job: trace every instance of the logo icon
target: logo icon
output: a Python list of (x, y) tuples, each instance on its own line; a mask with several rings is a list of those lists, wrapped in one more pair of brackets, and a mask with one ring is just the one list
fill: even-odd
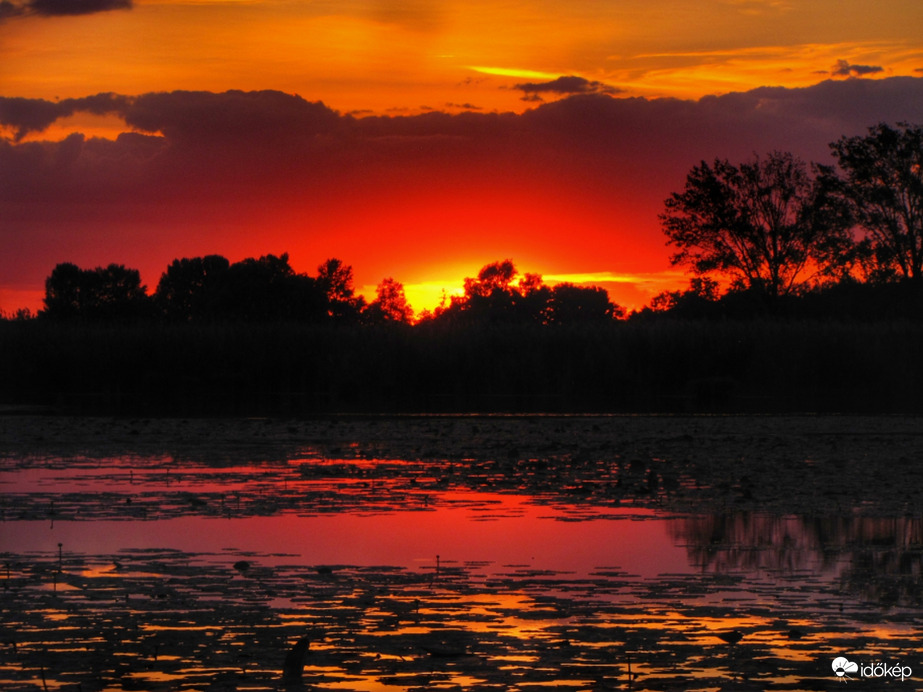
[(859, 669), (858, 664), (850, 661), (844, 657), (838, 657), (832, 661), (832, 668), (836, 676), (841, 679), (845, 678), (850, 679), (849, 673), (857, 673)]

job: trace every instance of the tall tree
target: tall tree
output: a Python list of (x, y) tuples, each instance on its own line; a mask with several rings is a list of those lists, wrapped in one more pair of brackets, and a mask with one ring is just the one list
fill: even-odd
[(765, 290), (771, 296), (785, 295), (815, 276), (834, 271), (842, 264), (843, 250), (851, 245), (848, 220), (830, 189), (825, 175), (812, 176), (804, 162), (787, 152), (775, 152), (736, 166), (722, 159), (710, 165), (704, 161), (689, 172), (683, 192), (671, 195), (665, 202), (665, 212), (659, 216), (669, 243), (679, 250), (671, 258), (672, 264), (687, 264), (697, 275), (724, 274), (745, 287)]
[(843, 192), (851, 204), (857, 221), (867, 234), (866, 239), (874, 258), (878, 275), (894, 274), (917, 281), (923, 280), (923, 127), (902, 123), (894, 127), (882, 123), (870, 128), (866, 136), (844, 137), (830, 145), (845, 176)]
[(389, 276), (381, 281), (376, 290), (376, 299), (367, 306), (362, 314), (372, 322), (395, 322), (409, 324), (413, 318), (413, 309), (407, 300), (402, 284)]
[(73, 263), (58, 263), (45, 281), (45, 293), (43, 314), (56, 319), (68, 319), (80, 316), (83, 303), (87, 300), (86, 291), (86, 283), (83, 270)]
[(364, 306), (364, 301), (361, 296), (354, 296), (353, 275), (353, 268), (336, 258), (331, 258), (319, 265), (317, 281), (327, 298), (329, 316), (341, 320), (352, 320), (356, 318)]

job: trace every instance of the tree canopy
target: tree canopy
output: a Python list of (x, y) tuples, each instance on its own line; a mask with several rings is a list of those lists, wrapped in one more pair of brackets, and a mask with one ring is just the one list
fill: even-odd
[(830, 187), (827, 175), (812, 175), (804, 162), (787, 152), (775, 152), (735, 166), (726, 160), (715, 160), (713, 164), (702, 162), (688, 173), (683, 192), (672, 194), (665, 202), (665, 212), (659, 216), (669, 244), (679, 249), (671, 258), (672, 264), (686, 264), (697, 275), (722, 274), (749, 288), (760, 288), (773, 297), (788, 294), (817, 275), (830, 273), (840, 267), (844, 249), (850, 246), (849, 223)]
[[(389, 276), (379, 283), (374, 300), (369, 303), (355, 293), (352, 267), (333, 257), (319, 265), (316, 278), (293, 271), (287, 253), (278, 256), (270, 254), (233, 263), (219, 255), (174, 259), (163, 273), (153, 295), (148, 296), (137, 271), (117, 265), (87, 271), (67, 262), (57, 265), (46, 282), (45, 308), (40, 316), (53, 319), (105, 320), (146, 317), (164, 319), (171, 322), (267, 321), (355, 323), (360, 324), (412, 324), (415, 315), (401, 283)], [(420, 321), (433, 322), (558, 324), (606, 320), (624, 316), (624, 310), (611, 303), (605, 289), (564, 283), (548, 287), (538, 274), (519, 275), (511, 259), (486, 264), (475, 277), (464, 279), (465, 293), (432, 312), (424, 311)]]
[(486, 264), (475, 277), (467, 277), (464, 282), (465, 291), (463, 295), (453, 297), (449, 305), (437, 309), (433, 318), (439, 320), (473, 323), (493, 323), (502, 322), (548, 324), (558, 324), (611, 319), (625, 315), (623, 309), (611, 303), (607, 291), (598, 287), (586, 287), (565, 283), (547, 286), (540, 275), (529, 273), (519, 275), (511, 259)]
[(95, 320), (127, 319), (142, 316), (146, 310), (148, 297), (139, 272), (114, 263), (93, 269), (82, 269), (71, 263), (63, 263), (56, 266), (45, 282), (44, 314), (59, 319), (74, 319), (79, 318)]
[(413, 319), (413, 310), (405, 295), (403, 285), (389, 276), (383, 280), (377, 287), (376, 292), (377, 298), (369, 304), (364, 312), (367, 321), (374, 322), (389, 322), (409, 324)]
[(844, 137), (830, 145), (845, 178), (840, 192), (851, 205), (852, 212), (866, 235), (862, 242), (873, 263), (872, 275), (876, 278), (888, 278), (894, 275), (920, 281), (923, 277), (923, 128), (905, 123), (893, 127), (883, 123), (870, 128), (866, 136)]

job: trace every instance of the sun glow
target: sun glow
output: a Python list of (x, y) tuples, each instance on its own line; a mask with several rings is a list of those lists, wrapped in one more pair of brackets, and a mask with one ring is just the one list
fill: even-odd
[[(693, 163), (715, 156), (745, 157), (762, 147), (828, 155), (827, 142), (878, 121), (913, 120), (921, 81), (923, 4), (906, 0), (872, 14), (844, 11), (836, 0), (796, 3), (756, 2), (657, 3), (650, 0), (547, 2), (290, 2), (286, 0), (164, 0), (87, 3), (82, 14), (63, 9), (65, 3), (10, 0), (0, 15), (0, 64), (4, 65), (0, 131), (4, 146), (23, 148), (0, 165), (6, 252), (0, 310), (21, 308), (21, 290), (39, 295), (48, 272), (60, 261), (91, 267), (116, 262), (139, 269), (151, 288), (172, 258), (213, 253), (239, 258), (290, 251), (295, 270), (313, 273), (317, 263), (334, 256), (353, 266), (362, 293), (372, 299), (378, 282), (388, 275), (401, 282), (415, 310), (433, 309), (487, 263), (511, 257), (521, 271), (545, 270), (545, 281), (604, 286), (613, 301), (631, 309), (685, 281), (671, 266), (656, 217)], [(56, 103), (108, 93), (135, 99), (160, 94), (126, 119), (172, 128), (159, 142), (118, 136), (133, 129), (114, 112), (94, 112), (105, 99), (42, 128)], [(330, 108), (317, 132), (305, 104), (267, 95), (275, 91)], [(272, 134), (230, 125), (249, 121), (271, 124)], [(832, 100), (823, 82), (836, 84), (842, 100)], [(208, 98), (216, 99), (203, 114), (189, 116)], [(465, 266), (436, 272), (433, 262)]]
[[(514, 286), (528, 273), (541, 275), (544, 283), (549, 286), (566, 283), (587, 287), (599, 287), (605, 289), (614, 303), (627, 310), (639, 310), (650, 302), (654, 296), (665, 291), (681, 289), (689, 278), (681, 270), (668, 270), (657, 272), (620, 273), (603, 271), (543, 274), (539, 271), (524, 268), (519, 270), (513, 281)], [(417, 317), (424, 311), (432, 312), (438, 308), (449, 305), (453, 297), (464, 297), (464, 278), (475, 277), (483, 264), (479, 266), (472, 264), (466, 268), (444, 271), (442, 279), (430, 279), (402, 282), (405, 294)], [(377, 285), (366, 284), (357, 288), (357, 293), (370, 302), (375, 299)]]

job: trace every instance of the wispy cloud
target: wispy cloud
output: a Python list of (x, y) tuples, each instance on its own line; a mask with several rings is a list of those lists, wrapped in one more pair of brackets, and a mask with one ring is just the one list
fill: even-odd
[(769, 13), (778, 13), (787, 12), (792, 9), (792, 3), (788, 0), (725, 0), (725, 3), (743, 14), (759, 16)]
[(690, 85), (707, 85), (712, 94), (749, 90), (754, 83), (769, 84), (790, 87), (807, 87), (817, 82), (818, 74), (835, 78), (852, 77), (873, 77), (909, 71), (907, 66), (920, 58), (919, 51), (904, 44), (878, 41), (810, 43), (795, 45), (763, 45), (693, 51), (670, 51), (652, 52), (635, 55), (632, 59), (638, 66), (636, 70), (626, 69), (613, 73), (610, 82), (637, 93), (663, 93), (686, 94)]

